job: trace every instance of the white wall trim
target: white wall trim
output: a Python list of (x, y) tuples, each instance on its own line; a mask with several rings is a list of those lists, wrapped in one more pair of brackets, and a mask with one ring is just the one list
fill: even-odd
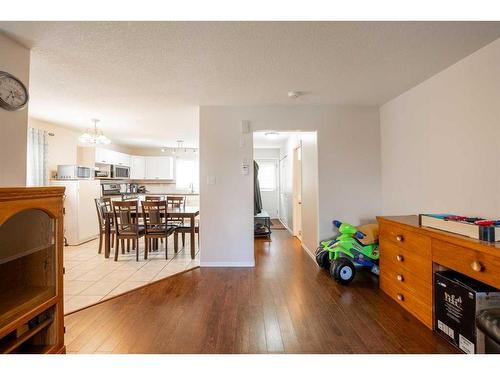
[(200, 267), (255, 267), (255, 261), (251, 262), (202, 262), (200, 263)]
[(309, 248), (302, 242), (301, 245), (302, 249), (305, 250), (308, 255), (312, 258), (316, 265), (316, 258), (313, 252), (311, 252)]
[(281, 218), (277, 218), (280, 222), (293, 237), (293, 235), (292, 230), (285, 224)]

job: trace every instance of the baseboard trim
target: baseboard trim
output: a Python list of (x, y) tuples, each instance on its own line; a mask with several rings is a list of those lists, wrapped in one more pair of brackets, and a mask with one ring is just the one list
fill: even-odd
[(255, 267), (255, 261), (251, 262), (200, 262), (200, 267)]
[(313, 252), (311, 252), (309, 248), (308, 248), (302, 241), (301, 246), (310, 257), (314, 260), (314, 261), (316, 265), (316, 258)]
[(292, 231), (281, 219), (282, 218), (278, 218), (278, 219), (283, 226), (287, 229), (289, 233), (293, 236), (293, 232)]

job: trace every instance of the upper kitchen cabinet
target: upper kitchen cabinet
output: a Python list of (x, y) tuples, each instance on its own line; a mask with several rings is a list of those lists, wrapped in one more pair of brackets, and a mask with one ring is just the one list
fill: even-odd
[(164, 179), (171, 180), (174, 178), (173, 157), (167, 156), (163, 157), (145, 157), (146, 175), (146, 179)]
[(95, 163), (110, 164), (117, 165), (130, 166), (131, 160), (129, 155), (127, 154), (99, 147), (95, 147)]
[(130, 174), (130, 178), (133, 179), (146, 179), (146, 158), (142, 156), (131, 156)]

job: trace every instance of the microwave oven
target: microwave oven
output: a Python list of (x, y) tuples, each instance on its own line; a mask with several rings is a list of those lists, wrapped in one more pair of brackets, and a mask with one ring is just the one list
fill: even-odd
[(74, 165), (57, 165), (57, 179), (92, 179), (92, 173), (91, 168), (87, 167), (80, 166)]
[(112, 168), (112, 177), (115, 178), (122, 178), (126, 179), (130, 178), (130, 167), (118, 165), (113, 165)]

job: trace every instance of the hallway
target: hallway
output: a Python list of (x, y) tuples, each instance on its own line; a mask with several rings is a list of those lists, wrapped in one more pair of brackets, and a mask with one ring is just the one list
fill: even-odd
[(284, 229), (272, 233), (272, 242), (256, 240), (256, 268), (198, 268), (167, 279), (65, 317), (67, 353), (443, 353), (454, 352), (452, 348), (404, 310), (378, 289), (376, 277), (360, 271), (357, 278), (349, 287), (338, 286), (325, 271), (320, 270), (295, 239)]

